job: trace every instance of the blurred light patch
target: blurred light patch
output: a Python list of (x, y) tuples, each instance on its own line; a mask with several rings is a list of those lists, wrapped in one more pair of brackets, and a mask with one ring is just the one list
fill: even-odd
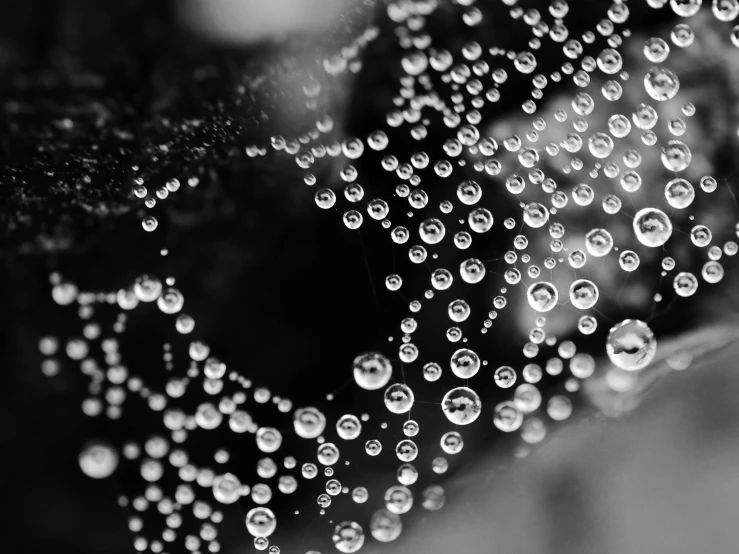
[(279, 38), (298, 33), (317, 33), (329, 26), (337, 18), (341, 11), (351, 5), (355, 0), (181, 0), (180, 16), (185, 25), (201, 35), (216, 41), (235, 44), (247, 44), (275, 38)]

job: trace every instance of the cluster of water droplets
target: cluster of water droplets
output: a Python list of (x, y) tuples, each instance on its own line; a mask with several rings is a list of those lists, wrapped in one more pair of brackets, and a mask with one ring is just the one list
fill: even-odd
[[(570, 8), (564, 0), (553, 0), (545, 13), (504, 0), (514, 21), (522, 21), (530, 34), (527, 50), (518, 52), (468, 41), (458, 53), (437, 47), (425, 24), (440, 4), (434, 0), (401, 0), (389, 3), (386, 11), (404, 56), (397, 62), (403, 72), (391, 110), (367, 137), (339, 137), (332, 118), (322, 114), (311, 133), (295, 138), (273, 137), (269, 145), (248, 145), (247, 156), (290, 157), (298, 165), (317, 207), (339, 217), (350, 232), (378, 225), (409, 258), (411, 270), (385, 277), (387, 292), (412, 298), (400, 323), (402, 337), (396, 350), (362, 352), (346, 367), (347, 377), (383, 405), (390, 420), (368, 434), (369, 414), (331, 414), (330, 405), (297, 406), (220, 362), (203, 339), (193, 338), (188, 348), (189, 367), (184, 377), (173, 374), (159, 391), (124, 366), (117, 336), (125, 332), (129, 312), (144, 304), (155, 304), (182, 336), (195, 333), (195, 320), (183, 312), (185, 298), (173, 277), (140, 276), (130, 287), (113, 293), (85, 293), (57, 274), (52, 275), (52, 296), (59, 305), (76, 305), (83, 324), (82, 336), (65, 342), (49, 336), (40, 341), (44, 374), (56, 375), (61, 354), (77, 363), (90, 384), (82, 409), (89, 417), (121, 418), (128, 398), (138, 397), (161, 418), (168, 433), (151, 435), (143, 444), (86, 443), (78, 459), (83, 472), (95, 479), (109, 477), (123, 460), (138, 467), (145, 492), (118, 500), (133, 512), (128, 521), (137, 551), (165, 552), (179, 538), (190, 552), (219, 552), (218, 529), (226, 506), (248, 498), (245, 525), (257, 550), (280, 551), (269, 539), (278, 530), (278, 517), (269, 506), (274, 494), (293, 495), (303, 482), (325, 477), (325, 490), (314, 500), (317, 515), (330, 517), (333, 498), (346, 493), (357, 505), (373, 501), (378, 507), (367, 521), (354, 521), (342, 512), (329, 533), (338, 552), (357, 552), (370, 537), (383, 543), (398, 539), (403, 527), (401, 516), (418, 507), (435, 512), (445, 504), (444, 487), (435, 483), (413, 492), (420, 474), (442, 475), (464, 445), (462, 425), (491, 425), (503, 433), (518, 433), (526, 446), (542, 442), (552, 424), (569, 419), (581, 381), (596, 373), (596, 358), (604, 351), (616, 371), (640, 372), (655, 358), (657, 343), (648, 323), (631, 317), (612, 323), (598, 308), (611, 281), (602, 282), (604, 270), (629, 274), (642, 268), (641, 257), (661, 256), (662, 279), (670, 275), (677, 298), (694, 296), (702, 283), (715, 284), (723, 279), (722, 255), (735, 256), (738, 246), (732, 239), (717, 245), (708, 220), (685, 227), (679, 214), (720, 187), (710, 174), (691, 184), (686, 175), (693, 159), (692, 147), (682, 139), (697, 108), (681, 96), (680, 75), (670, 67), (671, 49), (687, 48), (697, 39), (687, 19), (698, 15), (702, 0), (645, 0), (655, 10), (668, 6), (683, 20), (666, 36), (646, 39), (641, 55), (652, 66), (642, 75), (630, 75), (623, 44), (631, 39), (628, 4), (617, 1), (607, 8), (595, 31), (574, 38), (565, 23)], [(254, 475), (220, 470), (231, 456), (225, 448), (212, 453), (216, 468), (194, 464), (186, 448), (189, 436), (199, 430), (252, 436), (260, 455)], [(367, 456), (376, 457), (388, 448), (398, 460), (397, 483), (378, 493), (360, 485), (351, 488), (342, 482), (342, 441), (361, 441)], [(488, 371), (482, 342), (501, 311), (512, 306), (526, 315), (529, 331), (520, 349), (526, 364), (501, 363)], [(480, 110), (499, 102), (511, 77), (532, 80), (531, 96), (520, 102), (525, 131), (495, 136)], [(442, 301), (449, 320), (444, 338), (454, 349), (448, 359), (427, 360), (412, 337), (433, 326), (421, 316), (423, 306)], [(576, 334), (591, 335), (604, 323), (611, 326), (601, 352), (580, 352), (572, 340), (559, 341), (547, 324), (560, 310), (577, 312)], [(415, 409), (439, 409), (451, 427), (425, 430), (437, 434), (441, 454), (419, 469), (418, 423), (410, 416)], [(253, 419), (248, 405), (265, 404), (291, 417), (304, 459), (283, 455), (283, 433), (275, 427)], [(321, 66), (333, 78), (361, 70), (360, 52), (381, 34), (374, 26)], [(149, 209), (180, 191), (180, 180), (172, 178), (150, 194), (143, 177), (135, 177), (133, 192)], [(469, 257), (464, 252), (487, 235), (510, 242), (510, 250), (490, 261)], [(707, 251), (707, 259), (697, 275), (668, 255), (675, 242)], [(497, 289), (488, 309), (445, 291), (461, 281), (463, 287)], [(375, 151), (391, 185), (362, 181), (362, 157)], [(469, 28), (485, 24), (484, 12), (474, 0), (457, 0), (456, 13)], [(562, 51), (562, 66), (548, 75), (538, 72), (536, 52), (544, 48)], [(643, 159), (655, 153), (670, 179), (647, 182), (638, 171)], [(473, 384), (487, 378), (508, 394), (508, 398), (488, 407)], [(738, 0), (713, 0), (711, 11), (720, 22), (733, 22), (739, 14)], [(567, 80), (576, 86), (567, 103), (547, 104), (546, 87)], [(417, 406), (415, 379), (443, 383), (444, 393)], [(337, 181), (320, 183), (311, 169), (329, 159), (342, 161)], [(546, 398), (538, 385), (544, 377), (561, 375), (568, 368), (563, 391)], [(110, 331), (94, 321), (96, 305), (116, 306), (120, 311)], [(441, 145), (426, 145), (432, 119), (447, 128), (449, 138)], [(163, 531), (144, 531), (142, 514), (153, 509), (165, 518)], [(391, 136), (419, 144), (407, 160), (395, 156)], [(193, 413), (176, 406), (189, 389), (206, 396)], [(515, 209), (498, 222), (490, 208), (508, 194)], [(665, 190), (660, 200), (636, 206), (641, 188)], [(308, 107), (315, 108), (321, 85), (314, 81), (303, 87)], [(174, 370), (172, 344), (163, 344), (163, 370)], [(177, 474), (178, 483), (172, 491), (159, 484), (165, 472)], [(141, 220), (144, 231), (156, 232), (159, 221), (151, 214)], [(440, 181), (451, 193), (439, 200), (429, 197)], [(657, 124), (663, 113), (679, 113), (668, 122), (666, 134)], [(539, 361), (543, 347), (555, 347), (558, 355)], [(729, 30), (730, 40), (739, 48), (739, 25)], [(430, 284), (422, 294), (413, 289), (420, 277)], [(395, 424), (403, 432), (400, 441), (388, 439)], [(198, 521), (197, 531), (187, 534), (182, 525)], [(582, 212), (588, 228), (574, 223)], [(639, 90), (623, 99), (625, 86)], [(445, 154), (434, 160), (434, 146)], [(336, 443), (325, 437), (335, 429)], [(501, 329), (508, 339), (517, 331)], [(197, 176), (184, 181), (197, 187)]]

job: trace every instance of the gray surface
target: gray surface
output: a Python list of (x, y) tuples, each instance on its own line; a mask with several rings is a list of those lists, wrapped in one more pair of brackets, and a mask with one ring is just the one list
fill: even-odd
[[(739, 507), (739, 411), (736, 399), (739, 381), (733, 362), (739, 354), (736, 326), (697, 332), (664, 344), (663, 355), (678, 348), (692, 349), (700, 355), (686, 371), (664, 374), (659, 359), (652, 370), (664, 378), (652, 382), (648, 392), (641, 391), (640, 405), (621, 420), (592, 417), (578, 421), (577, 414), (530, 456), (499, 471), (500, 457), (511, 458), (510, 451), (493, 453), (447, 486), (447, 504), (440, 512), (416, 514), (393, 549), (369, 540), (365, 553), (396, 551), (410, 554), (454, 552), (504, 554), (639, 554), (726, 553), (738, 551), (739, 529), (735, 522)], [(699, 342), (704, 352), (696, 349)]]

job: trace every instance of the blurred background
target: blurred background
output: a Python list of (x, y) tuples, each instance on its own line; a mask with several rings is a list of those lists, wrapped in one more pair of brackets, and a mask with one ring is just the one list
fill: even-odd
[[(275, 541), (285, 552), (332, 551), (330, 521), (348, 513), (366, 522), (386, 488), (396, 482), (392, 444), (403, 436), (397, 418), (391, 420), (376, 396), (359, 391), (349, 378), (352, 358), (365, 350), (395, 351), (398, 326), (411, 298), (387, 294), (383, 283), (389, 272), (412, 276), (406, 252), (377, 228), (348, 233), (337, 213), (318, 210), (297, 166), (268, 156), (250, 157), (247, 146), (305, 133), (325, 114), (333, 114), (335, 138), (362, 137), (383, 126), (397, 89), (403, 55), (385, 2), (325, 0), (188, 0), (184, 2), (32, 0), (0, 6), (0, 139), (2, 362), (6, 385), (2, 390), (3, 495), (10, 503), (7, 537), (28, 552), (131, 552), (133, 541), (117, 496), (142, 494), (136, 467), (124, 468), (102, 483), (81, 474), (76, 457), (85, 441), (96, 436), (118, 444), (165, 431), (160, 419), (134, 397), (120, 420), (84, 417), (80, 408), (87, 394), (85, 379), (68, 359), (53, 377), (44, 376), (38, 338), (51, 335), (64, 342), (83, 333), (77, 307), (54, 304), (48, 275), (58, 272), (85, 292), (117, 291), (142, 274), (175, 275), (199, 334), (226, 364), (299, 405), (324, 403), (331, 392), (329, 421), (346, 412), (369, 414), (368, 433), (391, 421), (385, 453), (369, 463), (360, 443), (341, 448), (353, 465), (340, 477), (343, 484), (368, 487), (372, 501), (361, 507), (340, 496), (322, 517), (314, 501), (323, 484), (303, 482), (291, 498), (275, 496), (275, 512), (300, 510), (301, 517), (282, 519)], [(644, 249), (641, 268), (629, 278), (606, 263), (596, 269), (606, 319), (658, 316), (649, 323), (667, 347), (639, 385), (623, 385), (631, 393), (610, 395), (605, 360), (568, 421), (550, 427), (543, 445), (534, 449), (490, 426), (490, 409), (482, 413), (486, 423), (465, 429), (465, 447), (442, 476), (428, 472), (441, 432), (451, 428), (436, 404), (450, 382), (417, 383), (416, 398), (430, 402), (414, 410), (425, 469), (416, 487), (443, 484), (448, 499), (442, 511), (412, 510), (399, 540), (386, 546), (369, 540), (364, 551), (552, 553), (733, 552), (739, 535), (732, 523), (739, 501), (734, 358), (736, 338), (734, 271), (727, 260), (724, 281), (664, 310), (652, 298), (672, 283), (659, 277), (662, 252)], [(739, 58), (726, 29), (707, 12), (689, 21), (698, 38), (692, 47), (674, 52), (669, 63), (681, 78), (681, 96), (698, 108), (685, 139), (694, 146), (691, 182), (711, 173), (722, 183), (715, 193), (698, 198), (694, 211), (731, 236), (738, 211), (731, 190), (736, 169)], [(519, 51), (527, 45), (503, 2), (478, 2), (487, 23), (473, 29), (452, 16), (472, 3), (442, 3), (425, 23), (437, 46), (457, 53), (468, 41)], [(127, 368), (163, 388), (162, 343), (186, 348), (187, 343), (152, 305), (131, 313), (121, 343)], [(494, 366), (524, 364), (521, 348), (531, 319), (521, 294), (500, 314), (480, 353)], [(640, 51), (649, 36), (666, 36), (678, 21), (670, 9), (654, 10), (644, 2), (629, 2), (632, 39), (621, 49), (636, 82), (649, 66)], [(480, 110), (490, 136), (523, 135), (530, 122), (519, 109), (531, 86), (530, 80), (512, 72), (499, 101)], [(155, 209), (161, 226), (155, 235), (141, 232), (142, 207), (130, 190), (134, 176), (159, 185), (176, 176), (183, 184), (183, 192)], [(422, 310), (424, 334), (414, 338), (427, 360), (445, 361), (456, 347), (439, 339), (449, 325), (444, 304)], [(208, 436), (187, 442), (192, 459), (207, 466), (217, 445), (232, 451), (232, 466), (252, 468), (259, 452), (235, 438)], [(639, 172), (646, 184), (630, 196), (638, 206), (662, 196), (666, 175), (658, 157), (636, 138), (627, 146), (645, 153)], [(356, 162), (368, 197), (383, 196), (395, 211), (404, 209), (372, 151)], [(572, 0), (567, 21), (571, 36), (580, 36), (604, 18), (611, 3)], [(224, 553), (253, 549), (243, 525), (243, 506), (232, 506), (218, 536)], [(502, 258), (515, 231), (475, 243), (464, 255), (440, 247), (444, 259)], [(489, 311), (503, 281), (491, 279), (468, 294), (457, 282), (449, 293), (467, 299), (478, 317)], [(370, 27), (379, 33), (340, 75), (329, 75), (324, 68)], [(574, 87), (564, 82), (551, 84), (539, 108), (547, 114), (568, 103)], [(430, 158), (439, 157), (451, 130), (435, 119), (429, 126)], [(567, 214), (567, 249), (583, 248), (577, 240), (594, 222)], [(328, 160), (312, 170), (323, 186), (339, 187), (339, 163)], [(509, 194), (484, 198), (498, 222), (517, 209)], [(537, 51), (538, 71), (548, 75), (562, 64), (560, 52)], [(424, 187), (435, 204), (455, 193), (449, 182), (429, 180)], [(577, 338), (580, 351), (602, 354), (607, 323), (591, 339)], [(637, 82), (624, 87), (623, 114), (647, 98)], [(694, 249), (677, 246), (670, 253), (682, 267), (701, 267)], [(507, 396), (491, 382), (475, 384), (484, 402), (497, 403)], [(394, 155), (406, 159), (418, 146), (400, 135), (390, 136)], [(551, 321), (560, 340), (576, 335), (576, 316)], [(540, 387), (545, 397), (565, 391), (564, 377), (547, 377)], [(415, 274), (408, 285), (418, 299), (428, 286), (428, 274)], [(673, 354), (696, 353), (687, 371), (675, 372)], [(617, 240), (631, 231), (628, 217), (608, 226)], [(590, 127), (603, 127), (609, 114), (598, 102)], [(101, 307), (95, 318), (112, 327), (117, 312)], [(558, 141), (563, 129), (550, 125), (540, 142)], [(467, 176), (502, 188), (504, 178), (474, 174)], [(253, 406), (253, 416), (276, 419), (273, 408)], [(561, 175), (560, 188), (569, 190), (578, 180)], [(549, 3), (523, 1), (519, 4), (545, 11)], [(277, 428), (290, 431), (290, 418), (283, 414)], [(676, 216), (676, 227), (688, 230), (693, 223)], [(549, 249), (544, 243), (530, 246), (532, 253)]]

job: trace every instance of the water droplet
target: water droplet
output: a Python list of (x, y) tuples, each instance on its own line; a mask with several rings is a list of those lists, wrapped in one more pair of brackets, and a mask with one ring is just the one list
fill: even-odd
[(609, 358), (615, 365), (624, 370), (634, 371), (642, 369), (648, 365), (654, 357), (656, 353), (657, 342), (651, 329), (643, 322), (639, 320), (626, 319), (610, 329), (606, 344), (606, 351)]
[(634, 233), (641, 244), (650, 247), (658, 247), (664, 245), (670, 237), (672, 233), (672, 224), (668, 216), (660, 210), (655, 208), (645, 208), (638, 211), (634, 218), (633, 225)]
[(457, 387), (447, 392), (442, 401), (442, 409), (447, 418), (453, 423), (459, 425), (466, 425), (476, 420), (479, 416), (482, 408), (479, 396), (472, 390), (466, 387)]

